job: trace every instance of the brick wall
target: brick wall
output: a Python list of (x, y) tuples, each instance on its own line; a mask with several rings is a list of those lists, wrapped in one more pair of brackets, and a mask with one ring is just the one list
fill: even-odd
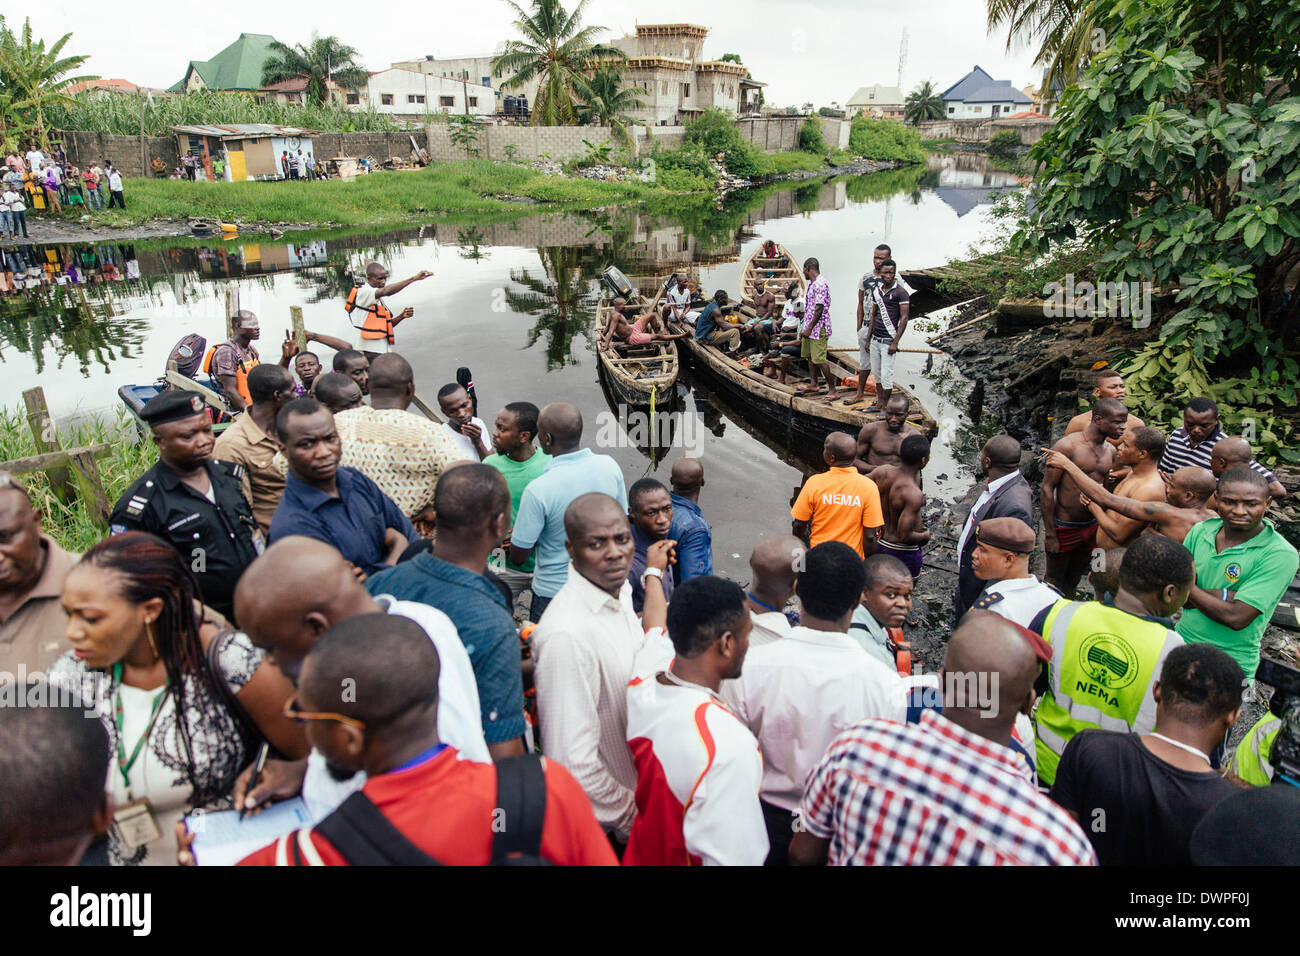
[[(614, 143), (608, 127), (485, 125), (480, 129), (475, 147), (483, 159), (504, 160), (508, 158), (507, 147), (514, 145), (513, 158), (518, 161), (532, 161), (546, 154), (554, 161), (563, 161), (580, 157), (589, 152), (585, 140), (598, 147), (605, 143)], [(435, 161), (448, 161), (465, 158), (465, 149), (452, 143), (449, 126), (442, 124), (431, 124), (426, 128), (430, 158)], [(645, 136), (644, 128), (632, 127), (631, 132), (637, 150), (642, 149)], [(656, 134), (655, 142), (671, 141), (671, 133), (661, 138)], [(676, 128), (678, 144), (681, 137), (680, 128)]]
[(157, 156), (168, 164), (169, 170), (179, 164), (179, 156), (175, 137), (145, 137), (145, 158), (142, 166), (140, 136), (123, 136), (81, 131), (54, 132), (51, 138), (63, 142), (69, 161), (83, 169), (94, 161), (102, 165), (105, 160), (111, 160), (126, 178), (138, 178), (150, 175), (148, 164)]
[(806, 120), (804, 116), (774, 116), (742, 117), (737, 120), (737, 126), (747, 141), (769, 153), (796, 150), (798, 146), (798, 132)]
[(1049, 119), (999, 120), (951, 120), (947, 119), (924, 121), (916, 125), (923, 139), (936, 139), (951, 138), (961, 142), (986, 143), (994, 133), (1010, 128), (1019, 134), (1022, 145), (1034, 145), (1046, 131), (1055, 125), (1056, 119)]

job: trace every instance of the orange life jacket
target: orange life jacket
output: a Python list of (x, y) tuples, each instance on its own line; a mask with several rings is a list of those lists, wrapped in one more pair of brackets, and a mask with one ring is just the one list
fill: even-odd
[[(238, 362), (236, 373), (237, 390), (247, 406), (252, 406), (252, 401), (247, 382), (248, 371), (262, 363), (257, 359), (253, 359), (247, 365), (242, 358)], [(214, 355), (217, 350), (228, 343), (223, 342), (219, 345), (210, 347), (205, 355), (202, 365), (202, 370), (205, 374), (212, 375), (212, 367)]]
[(367, 314), (362, 324), (358, 325), (352, 320), (353, 326), (359, 329), (363, 340), (377, 341), (385, 339), (390, 346), (394, 344), (394, 337), (392, 315), (381, 300), (376, 300), (373, 307), (358, 306), (356, 299), (358, 287), (354, 287), (349, 294), (344, 308), (349, 315), (359, 308)]

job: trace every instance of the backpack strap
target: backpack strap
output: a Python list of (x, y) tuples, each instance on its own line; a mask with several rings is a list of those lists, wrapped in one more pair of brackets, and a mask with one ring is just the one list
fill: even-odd
[(362, 791), (356, 791), (314, 828), (353, 866), (442, 866), (440, 862), (416, 846), (392, 824)]
[(541, 861), (541, 846), (545, 815), (547, 789), (542, 759), (538, 754), (528, 753), (497, 762), (497, 806), (502, 815), (503, 829), (494, 835), (491, 865), (495, 866), (528, 865)]

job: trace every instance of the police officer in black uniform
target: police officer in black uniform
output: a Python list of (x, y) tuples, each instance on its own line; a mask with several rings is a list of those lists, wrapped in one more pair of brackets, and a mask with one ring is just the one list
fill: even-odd
[(141, 417), (150, 427), (161, 460), (131, 485), (117, 502), (110, 517), (110, 533), (138, 530), (151, 533), (170, 543), (190, 565), (196, 576), (205, 604), (233, 621), (233, 594), (240, 574), (263, 551), (265, 542), (242, 490), (243, 466), (211, 459), (214, 443), (211, 421), (201, 397), (183, 390), (167, 390), (152, 399), (142, 408)]

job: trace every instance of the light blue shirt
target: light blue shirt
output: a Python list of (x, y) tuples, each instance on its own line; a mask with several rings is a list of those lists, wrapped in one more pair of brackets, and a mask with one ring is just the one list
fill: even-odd
[(625, 482), (620, 468), (611, 456), (596, 454), (585, 448), (574, 452), (554, 457), (544, 472), (527, 486), (521, 499), (511, 538), (511, 544), (524, 549), (535, 548), (536, 561), (531, 590), (542, 597), (554, 597), (566, 581), (569, 562), (563, 518), (567, 507), (580, 495), (596, 492), (603, 493), (615, 499), (623, 510), (628, 508)]

